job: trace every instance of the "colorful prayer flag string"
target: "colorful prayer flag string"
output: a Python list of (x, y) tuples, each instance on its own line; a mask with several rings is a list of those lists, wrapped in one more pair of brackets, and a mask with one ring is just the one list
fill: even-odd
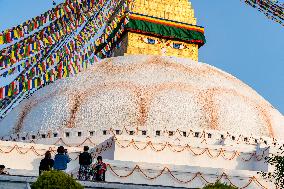
[(244, 0), (245, 3), (250, 6), (257, 9), (260, 12), (264, 14), (267, 18), (272, 20), (284, 26), (284, 2), (282, 1), (283, 2), (276, 0)]

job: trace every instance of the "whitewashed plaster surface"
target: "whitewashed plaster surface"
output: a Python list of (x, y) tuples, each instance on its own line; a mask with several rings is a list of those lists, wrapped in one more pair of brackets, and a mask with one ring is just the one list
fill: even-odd
[(192, 60), (183, 58), (153, 56), (143, 55), (133, 55), (106, 59), (89, 68), (76, 76), (58, 81), (34, 93), (32, 97), (25, 100), (10, 113), (0, 124), (1, 136), (8, 135), (17, 132), (26, 132), (65, 128), (89, 128), (134, 127), (140, 127), (170, 129), (186, 128), (191, 129), (210, 129), (251, 136), (264, 136), (284, 139), (284, 117), (255, 91), (236, 78), (212, 66), (206, 64), (193, 62)]

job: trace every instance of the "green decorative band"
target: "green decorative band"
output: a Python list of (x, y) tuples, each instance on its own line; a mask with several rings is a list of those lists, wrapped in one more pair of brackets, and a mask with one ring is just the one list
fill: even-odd
[(200, 31), (193, 30), (175, 27), (162, 24), (158, 23), (154, 23), (149, 21), (134, 19), (130, 16), (130, 20), (129, 21), (125, 27), (126, 30), (129, 31), (140, 33), (147, 34), (164, 38), (170, 39), (174, 39), (184, 41), (190, 43), (198, 44), (199, 46), (200, 47), (205, 44), (206, 40), (204, 34)]

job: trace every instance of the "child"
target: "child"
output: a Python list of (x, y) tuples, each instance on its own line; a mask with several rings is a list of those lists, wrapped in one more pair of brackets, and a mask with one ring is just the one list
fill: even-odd
[(96, 181), (105, 181), (105, 173), (107, 169), (106, 165), (102, 160), (102, 156), (98, 156), (97, 158), (97, 162), (94, 166), (95, 178)]

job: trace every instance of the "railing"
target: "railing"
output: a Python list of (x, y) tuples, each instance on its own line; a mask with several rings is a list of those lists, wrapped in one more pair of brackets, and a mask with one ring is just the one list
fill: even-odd
[(227, 144), (240, 145), (238, 144), (251, 145), (259, 145), (261, 144), (267, 146), (275, 145), (280, 145), (284, 144), (283, 142), (276, 139), (271, 138), (267, 137), (257, 137), (238, 135), (234, 135), (227, 132), (214, 131), (210, 130), (195, 130), (197, 131), (189, 130), (166, 130), (168, 129), (160, 130), (154, 130), (137, 128), (133, 128), (127, 129), (126, 127), (122, 128), (118, 128), (85, 130), (86, 129), (71, 129), (67, 128), (59, 130), (48, 130), (24, 133), (20, 133), (2, 137), (1, 140), (8, 141), (17, 141), (28, 142), (40, 140), (47, 140), (51, 138), (78, 138), (98, 136), (111, 135), (136, 136), (147, 137), (164, 138), (168, 138), (186, 140), (188, 139), (193, 140), (198, 140), (202, 143), (207, 144), (222, 145)]

